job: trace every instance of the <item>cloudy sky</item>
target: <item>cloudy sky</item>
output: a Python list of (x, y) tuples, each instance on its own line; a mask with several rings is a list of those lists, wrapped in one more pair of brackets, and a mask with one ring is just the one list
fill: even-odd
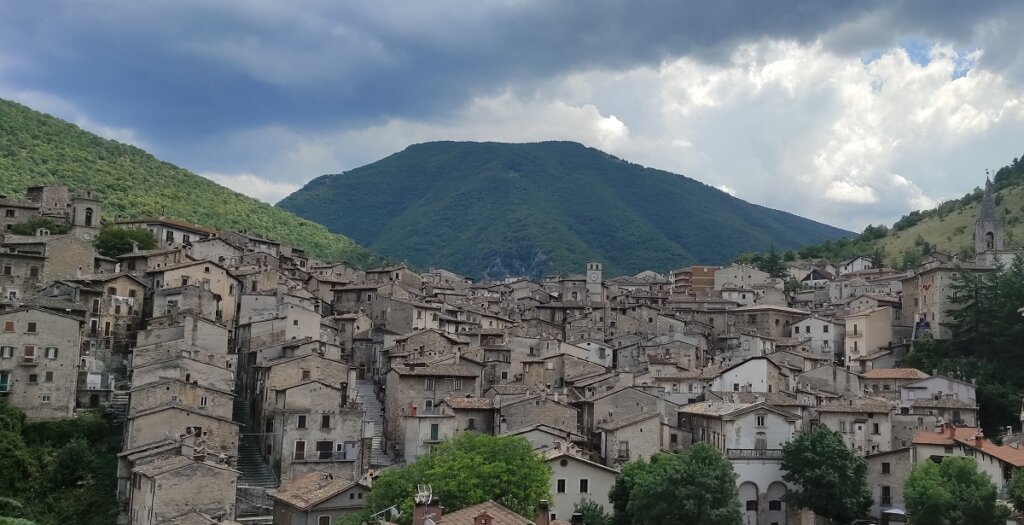
[(575, 140), (641, 164), (682, 173), (751, 201), (851, 229), (893, 220), (908, 211), (960, 195), (983, 182), (985, 168), (997, 168), (1024, 153), (1024, 48), (1019, 36), (1024, 20), (1024, 3), (985, 1), (718, 1), (712, 2), (582, 0), (408, 1), (216, 1), (4, 0), (0, 24), (0, 95), (62, 117), (94, 132), (144, 147), (159, 156), (250, 195), (273, 203), (316, 176), (355, 168), (419, 142), (448, 139), (514, 141)]

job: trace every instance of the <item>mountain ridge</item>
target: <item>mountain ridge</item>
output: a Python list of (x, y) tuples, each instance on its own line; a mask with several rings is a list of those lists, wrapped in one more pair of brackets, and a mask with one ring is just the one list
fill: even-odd
[(663, 271), (690, 263), (726, 262), (742, 252), (771, 247), (792, 248), (850, 234), (844, 230), (747, 202), (688, 177), (635, 164), (596, 149), (565, 141), (518, 143), (444, 141), (415, 144), (371, 164), (345, 172), (320, 176), (276, 205), (346, 234), (386, 256), (422, 266), (443, 266), (466, 274), (489, 277), (571, 271), (590, 259), (604, 260), (609, 273), (634, 273), (648, 268)]
[(382, 259), (344, 236), (331, 233), (319, 225), (229, 189), (187, 170), (161, 160), (140, 148), (97, 136), (73, 124), (12, 101), (0, 99), (0, 194), (20, 196), (28, 186), (42, 184), (64, 184), (74, 191), (90, 188), (104, 201), (104, 214), (108, 220), (117, 215), (132, 217), (163, 215), (217, 229), (241, 229), (304, 249), (312, 256), (364, 266), (375, 264)]

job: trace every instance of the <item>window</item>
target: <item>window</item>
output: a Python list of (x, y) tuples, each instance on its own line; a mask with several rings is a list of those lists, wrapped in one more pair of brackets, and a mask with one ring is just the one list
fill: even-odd
[(463, 382), (462, 378), (453, 378), (452, 381), (452, 390), (455, 391), (462, 390), (463, 386)]
[(757, 511), (758, 509), (757, 501), (755, 500), (747, 500), (746, 503), (746, 510), (749, 511)]
[(301, 376), (302, 380), (310, 380), (311, 378), (311, 371), (309, 370), (302, 370), (301, 372)]
[(567, 493), (566, 492), (566, 480), (564, 479), (558, 479), (556, 482), (556, 493), (561, 494)]
[(579, 479), (579, 494), (589, 494), (589, 479)]
[(501, 379), (503, 380), (507, 380), (508, 378), (508, 371), (502, 371), (501, 374)]
[(133, 298), (134, 298), (138, 295), (137, 294), (136, 290), (129, 290), (128, 293), (128, 297)]
[(29, 277), (34, 279), (39, 277), (39, 268), (35, 266), (31, 266), (29, 272)]
[(618, 457), (621, 458), (627, 459), (630, 457), (629, 448), (629, 441), (620, 441), (618, 449)]
[(26, 333), (36, 333), (37, 331), (37, 323), (35, 322), (31, 322), (31, 321), (27, 323)]
[(0, 358), (9, 358), (13, 357), (14, 347), (10, 346), (4, 346), (0, 348)]
[(11, 209), (7, 209), (9, 210), (5, 210), (5, 217), (10, 218), (14, 218), (15, 216), (15, 210)]
[(104, 336), (106, 337), (110, 336), (111, 332), (111, 322), (107, 321), (104, 326)]
[(884, 461), (881, 465), (881, 473), (885, 475), (889, 475), (891, 472), (891, 468), (890, 463)]
[(332, 459), (334, 452), (334, 441), (317, 441), (316, 444), (317, 458), (321, 460), (328, 460)]
[(881, 506), (891, 506), (891, 488), (888, 486), (881, 486)]
[(955, 449), (951, 446), (946, 446), (944, 449), (944, 453), (947, 454), (952, 454), (954, 450)]
[(300, 461), (305, 459), (305, 441), (297, 440), (294, 444), (294, 454), (293, 456), (294, 460), (300, 460)]
[(44, 382), (48, 382), (49, 383), (53, 382), (54, 376), (53, 372), (51, 371), (46, 371), (44, 375)]
[(782, 509), (782, 504), (781, 500), (770, 500), (769, 503), (769, 511), (781, 511)]
[(880, 430), (879, 423), (873, 423), (872, 426), (872, 434), (874, 435), (878, 435), (880, 434)]
[(5, 321), (4, 324), (4, 332), (14, 332), (15, 330), (15, 325), (14, 321)]
[(767, 450), (767, 437), (766, 433), (762, 432), (758, 432), (755, 436), (755, 450)]
[(326, 429), (330, 428), (331, 420), (331, 419), (330, 415), (322, 415), (321, 420), (321, 427), (322, 429)]
[(37, 383), (38, 383), (38, 374), (29, 374), (28, 379), (28, 383), (32, 384)]
[(738, 392), (740, 390), (740, 386), (739, 383), (734, 383), (733, 386), (733, 390), (734, 392)]
[(298, 415), (297, 418), (297, 428), (300, 429), (305, 429), (306, 427), (306, 422), (307, 416), (305, 415)]
[(58, 348), (54, 347), (45, 347), (45, 357), (52, 360), (57, 359), (58, 355)]
[(430, 425), (430, 441), (437, 441), (439, 438), (439, 425), (435, 423)]
[(332, 525), (332, 517), (329, 515), (322, 515), (317, 518), (317, 525)]
[(165, 239), (167, 243), (173, 243), (174, 241), (174, 234), (172, 231), (168, 230), (165, 234)]
[(10, 371), (0, 371), (0, 392), (5, 392), (9, 391), (10, 387)]
[(823, 325), (823, 333), (829, 333), (829, 325), (825, 324), (827, 325)]
[(31, 345), (25, 345), (23, 350), (24, 354), (23, 354), (26, 361), (30, 361), (34, 360), (35, 356), (35, 346)]
[(766, 425), (765, 416), (756, 416), (755, 421), (756, 426), (759, 427), (765, 427)]
[(209, 401), (207, 396), (201, 396), (199, 401), (199, 405), (197, 405), (201, 408), (204, 408), (208, 406), (208, 401)]
[(51, 396), (48, 394), (44, 394), (40, 395), (40, 402), (43, 403), (50, 403), (51, 401)]
[(468, 418), (468, 422), (467, 429), (470, 430), (475, 430), (476, 426), (475, 425), (475, 418)]
[(838, 424), (838, 431), (841, 432), (846, 432), (846, 421), (839, 421)]
[(432, 391), (434, 388), (434, 379), (432, 378), (426, 378), (425, 381), (425, 389), (428, 390)]

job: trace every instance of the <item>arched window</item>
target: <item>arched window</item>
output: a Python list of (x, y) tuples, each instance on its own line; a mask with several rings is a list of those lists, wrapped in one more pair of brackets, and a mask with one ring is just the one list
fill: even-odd
[(990, 231), (985, 234), (986, 247), (990, 250), (994, 249), (994, 233)]
[(84, 225), (88, 227), (92, 226), (93, 220), (93, 208), (86, 208), (85, 212)]
[(758, 432), (755, 437), (755, 450), (767, 450), (767, 437), (766, 433), (762, 432)]

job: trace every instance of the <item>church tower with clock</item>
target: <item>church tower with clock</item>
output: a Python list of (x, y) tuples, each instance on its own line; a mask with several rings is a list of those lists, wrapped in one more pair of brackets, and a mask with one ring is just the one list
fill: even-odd
[(591, 261), (587, 263), (586, 276), (587, 297), (590, 302), (604, 302), (603, 274), (603, 267), (602, 263), (595, 261)]

